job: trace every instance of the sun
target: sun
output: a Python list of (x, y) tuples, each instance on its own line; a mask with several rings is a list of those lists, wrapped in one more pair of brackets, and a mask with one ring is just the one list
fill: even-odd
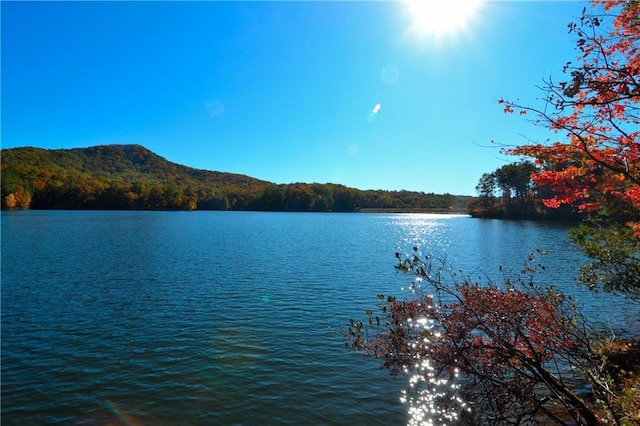
[(483, 0), (404, 0), (409, 15), (413, 22), (410, 31), (418, 36), (430, 36), (441, 37), (449, 35), (453, 35), (466, 29), (469, 21), (478, 11)]

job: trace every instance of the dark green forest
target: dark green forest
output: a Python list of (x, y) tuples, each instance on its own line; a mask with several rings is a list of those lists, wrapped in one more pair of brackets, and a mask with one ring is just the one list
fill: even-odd
[(536, 185), (532, 179), (532, 175), (540, 169), (530, 161), (524, 160), (516, 163), (507, 164), (490, 173), (484, 173), (480, 178), (476, 188), (478, 197), (470, 201), (468, 211), (474, 217), (508, 219), (580, 221), (585, 216), (579, 213), (576, 207), (565, 205), (555, 208), (549, 208), (545, 206), (542, 200), (553, 196), (553, 191), (550, 187)]
[(139, 145), (106, 145), (84, 148), (51, 150), (29, 147), (1, 150), (1, 191), (2, 209), (169, 210), (240, 210), (308, 212), (399, 211), (420, 211), (464, 213), (473, 197), (405, 191), (361, 190), (331, 183), (307, 183), (277, 184), (238, 174), (196, 169), (173, 163)]

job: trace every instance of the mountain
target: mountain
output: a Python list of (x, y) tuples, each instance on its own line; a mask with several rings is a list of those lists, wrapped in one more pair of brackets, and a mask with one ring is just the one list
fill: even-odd
[(240, 174), (196, 169), (171, 162), (140, 145), (105, 145), (83, 148), (50, 150), (30, 147), (1, 150), (1, 197), (3, 209), (87, 209), (254, 210), (283, 211), (354, 211), (360, 210), (465, 212), (471, 197), (404, 191), (360, 190), (336, 184), (300, 183), (279, 185)]

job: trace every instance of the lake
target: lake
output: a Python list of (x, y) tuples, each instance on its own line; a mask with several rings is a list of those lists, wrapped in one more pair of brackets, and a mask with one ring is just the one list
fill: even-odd
[(65, 425), (266, 425), (404, 425), (409, 421), (408, 407), (400, 402), (401, 391), (407, 386), (407, 378), (391, 378), (372, 361), (347, 350), (339, 332), (351, 318), (364, 319), (364, 310), (375, 306), (377, 293), (404, 295), (412, 277), (395, 272), (395, 251), (409, 252), (413, 245), (446, 258), (457, 268), (469, 272), (497, 273), (499, 264), (518, 271), (530, 251), (540, 247), (549, 253), (541, 260), (549, 269), (539, 282), (550, 282), (584, 302), (585, 312), (617, 328), (639, 327), (636, 318), (611, 296), (594, 297), (571, 281), (584, 257), (566, 239), (568, 227), (563, 224), (472, 219), (466, 216), (414, 214), (371, 214), (208, 212), (2, 211), (2, 355), (2, 425), (60, 424)]

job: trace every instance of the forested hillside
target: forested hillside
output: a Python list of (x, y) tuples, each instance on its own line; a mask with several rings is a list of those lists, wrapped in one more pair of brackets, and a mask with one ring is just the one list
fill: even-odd
[(360, 190), (336, 184), (300, 183), (279, 185), (240, 174), (201, 170), (173, 163), (138, 145), (108, 145), (86, 148), (49, 150), (29, 147), (1, 150), (1, 196), (3, 209), (67, 209), (228, 210), (299, 211), (333, 211), (348, 212), (369, 209), (396, 211), (414, 211), (465, 212), (471, 197), (404, 191)]

